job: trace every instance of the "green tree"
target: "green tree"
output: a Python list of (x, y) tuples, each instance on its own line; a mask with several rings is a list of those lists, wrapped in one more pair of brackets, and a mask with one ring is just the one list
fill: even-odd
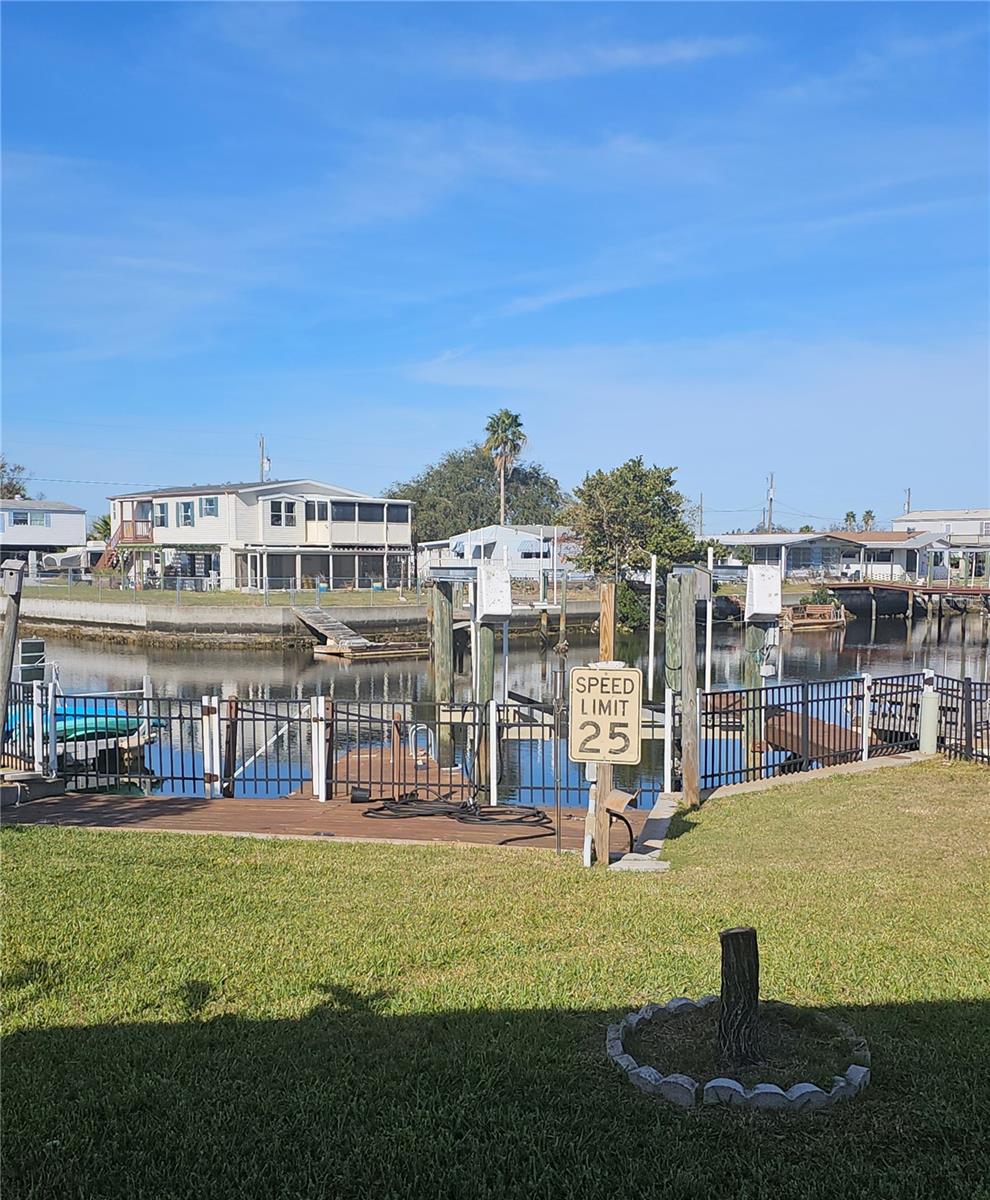
[(27, 497), (27, 483), (29, 476), (27, 471), (22, 465), (9, 462), (5, 455), (0, 454), (0, 498), (11, 499)]
[(844, 520), (844, 529), (847, 531), (854, 531), (856, 524), (856, 513), (850, 509), (845, 515)]
[(800, 527), (798, 531), (800, 533), (811, 533), (815, 532), (814, 528), (809, 524), (805, 524)]
[[(386, 495), (412, 500), (413, 505), (412, 531), (414, 542), (439, 540), (464, 531), (497, 523), (500, 510), (500, 489), (489, 451), (478, 443), (462, 449), (451, 451), (407, 482), (391, 484)], [(514, 518), (520, 524), (551, 524), (561, 520), (561, 511), (567, 500), (557, 480), (536, 463), (518, 463), (506, 483), (506, 497)]]
[(657, 554), (659, 571), (664, 574), (674, 562), (698, 561), (703, 552), (685, 517), (685, 497), (675, 488), (673, 467), (646, 466), (641, 455), (610, 471), (597, 471), (587, 475), (575, 494), (575, 501), (564, 517), (574, 530), (581, 547), (577, 565), (600, 575), (622, 578), (630, 572), (648, 569), (652, 553)]
[(93, 519), (88, 535), (89, 539), (96, 540), (108, 541), (112, 533), (111, 519), (109, 514), (103, 514)]
[(862, 516), (862, 531), (870, 531), (874, 528), (876, 520), (874, 510), (870, 509), (869, 510), (865, 510)]
[(499, 523), (504, 525), (506, 521), (506, 481), (518, 460), (527, 439), (523, 429), (520, 415), (503, 408), (490, 416), (485, 428), (487, 437), (483, 447), (493, 456), (499, 480)]

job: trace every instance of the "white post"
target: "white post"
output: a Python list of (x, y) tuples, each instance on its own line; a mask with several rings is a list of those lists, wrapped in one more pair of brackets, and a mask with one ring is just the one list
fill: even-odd
[(669, 794), (672, 790), (673, 746), (674, 718), (674, 692), (666, 686), (664, 696), (664, 736), (663, 759), (663, 791)]
[(490, 806), (495, 807), (498, 803), (498, 702), (493, 699), (488, 702), (489, 737), (489, 784)]
[(872, 679), (870, 673), (863, 673), (863, 695), (861, 725), (861, 757), (864, 762), (868, 759), (871, 734), (872, 717), (871, 698)]
[(58, 773), (58, 750), (57, 746), (56, 713), (57, 683), (54, 677), (48, 686), (49, 737), (48, 744), (48, 775), (55, 777)]
[(33, 735), (32, 739), (33, 761), (34, 770), (40, 774), (44, 774), (45, 761), (44, 746), (44, 721), (43, 686), (41, 682), (36, 680), (32, 684), (32, 701)]
[(656, 553), (650, 555), (650, 608), (649, 631), (648, 672), (648, 699), (652, 702), (654, 695), (655, 651), (656, 617), (656, 593), (657, 559)]
[(201, 702), (201, 713), (203, 756), (204, 794), (208, 799), (219, 795), (222, 769), (220, 739), (219, 698), (203, 695)]
[(508, 674), (509, 666), (509, 621), (505, 620), (502, 624), (502, 662), (503, 666), (502, 675), (502, 679), (503, 703), (508, 704), (509, 678)]
[(321, 694), (312, 699), (310, 704), (311, 718), (311, 768), (314, 796), (321, 802), (327, 802), (326, 749), (326, 732), (327, 728), (326, 711), (326, 698)]
[(711, 690), (712, 672), (713, 611), (713, 594), (714, 586), (712, 577), (714, 568), (714, 549), (709, 545), (707, 553), (707, 563), (709, 574), (709, 583), (706, 604), (706, 631), (705, 654), (705, 680), (704, 687), (706, 692)]
[(552, 593), (554, 606), (556, 606), (558, 601), (558, 586), (557, 582), (558, 560), (558, 528), (555, 524), (553, 535), (553, 556), (552, 560), (553, 578), (553, 588)]

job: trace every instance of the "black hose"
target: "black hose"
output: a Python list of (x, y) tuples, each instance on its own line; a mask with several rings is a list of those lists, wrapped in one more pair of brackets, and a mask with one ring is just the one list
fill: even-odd
[(541, 810), (515, 805), (479, 806), (474, 799), (457, 802), (438, 795), (436, 800), (422, 799), (414, 792), (399, 798), (385, 800), (380, 804), (364, 810), (364, 816), (374, 819), (406, 819), (431, 816), (445, 816), (464, 824), (495, 825), (522, 825), (552, 828), (548, 815)]

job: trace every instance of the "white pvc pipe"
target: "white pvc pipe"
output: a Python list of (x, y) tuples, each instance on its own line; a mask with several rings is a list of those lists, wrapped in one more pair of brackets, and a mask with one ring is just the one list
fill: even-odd
[(650, 583), (650, 608), (648, 666), (648, 699), (652, 701), (654, 696), (655, 652), (656, 612), (656, 586), (657, 558), (656, 554), (651, 554)]
[(707, 556), (707, 562), (709, 574), (709, 584), (706, 605), (705, 675), (705, 692), (710, 691), (712, 683), (712, 651), (713, 629), (713, 590), (714, 586), (712, 578), (714, 565), (714, 549), (709, 545)]

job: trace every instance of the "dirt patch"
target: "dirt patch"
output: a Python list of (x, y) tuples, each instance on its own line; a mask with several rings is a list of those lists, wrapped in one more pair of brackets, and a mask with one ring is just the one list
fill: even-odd
[(760, 1005), (760, 1047), (763, 1061), (751, 1067), (735, 1068), (720, 1061), (717, 1052), (717, 1028), (720, 1005), (716, 1002), (702, 1009), (672, 1012), (663, 1011), (626, 1034), (626, 1049), (642, 1066), (653, 1066), (663, 1074), (678, 1072), (703, 1082), (722, 1076), (736, 1080), (748, 1088), (760, 1083), (771, 1083), (785, 1089), (797, 1083), (810, 1082), (828, 1091), (834, 1076), (842, 1074), (850, 1064), (849, 1040), (827, 1024), (817, 1012), (790, 1006)]

